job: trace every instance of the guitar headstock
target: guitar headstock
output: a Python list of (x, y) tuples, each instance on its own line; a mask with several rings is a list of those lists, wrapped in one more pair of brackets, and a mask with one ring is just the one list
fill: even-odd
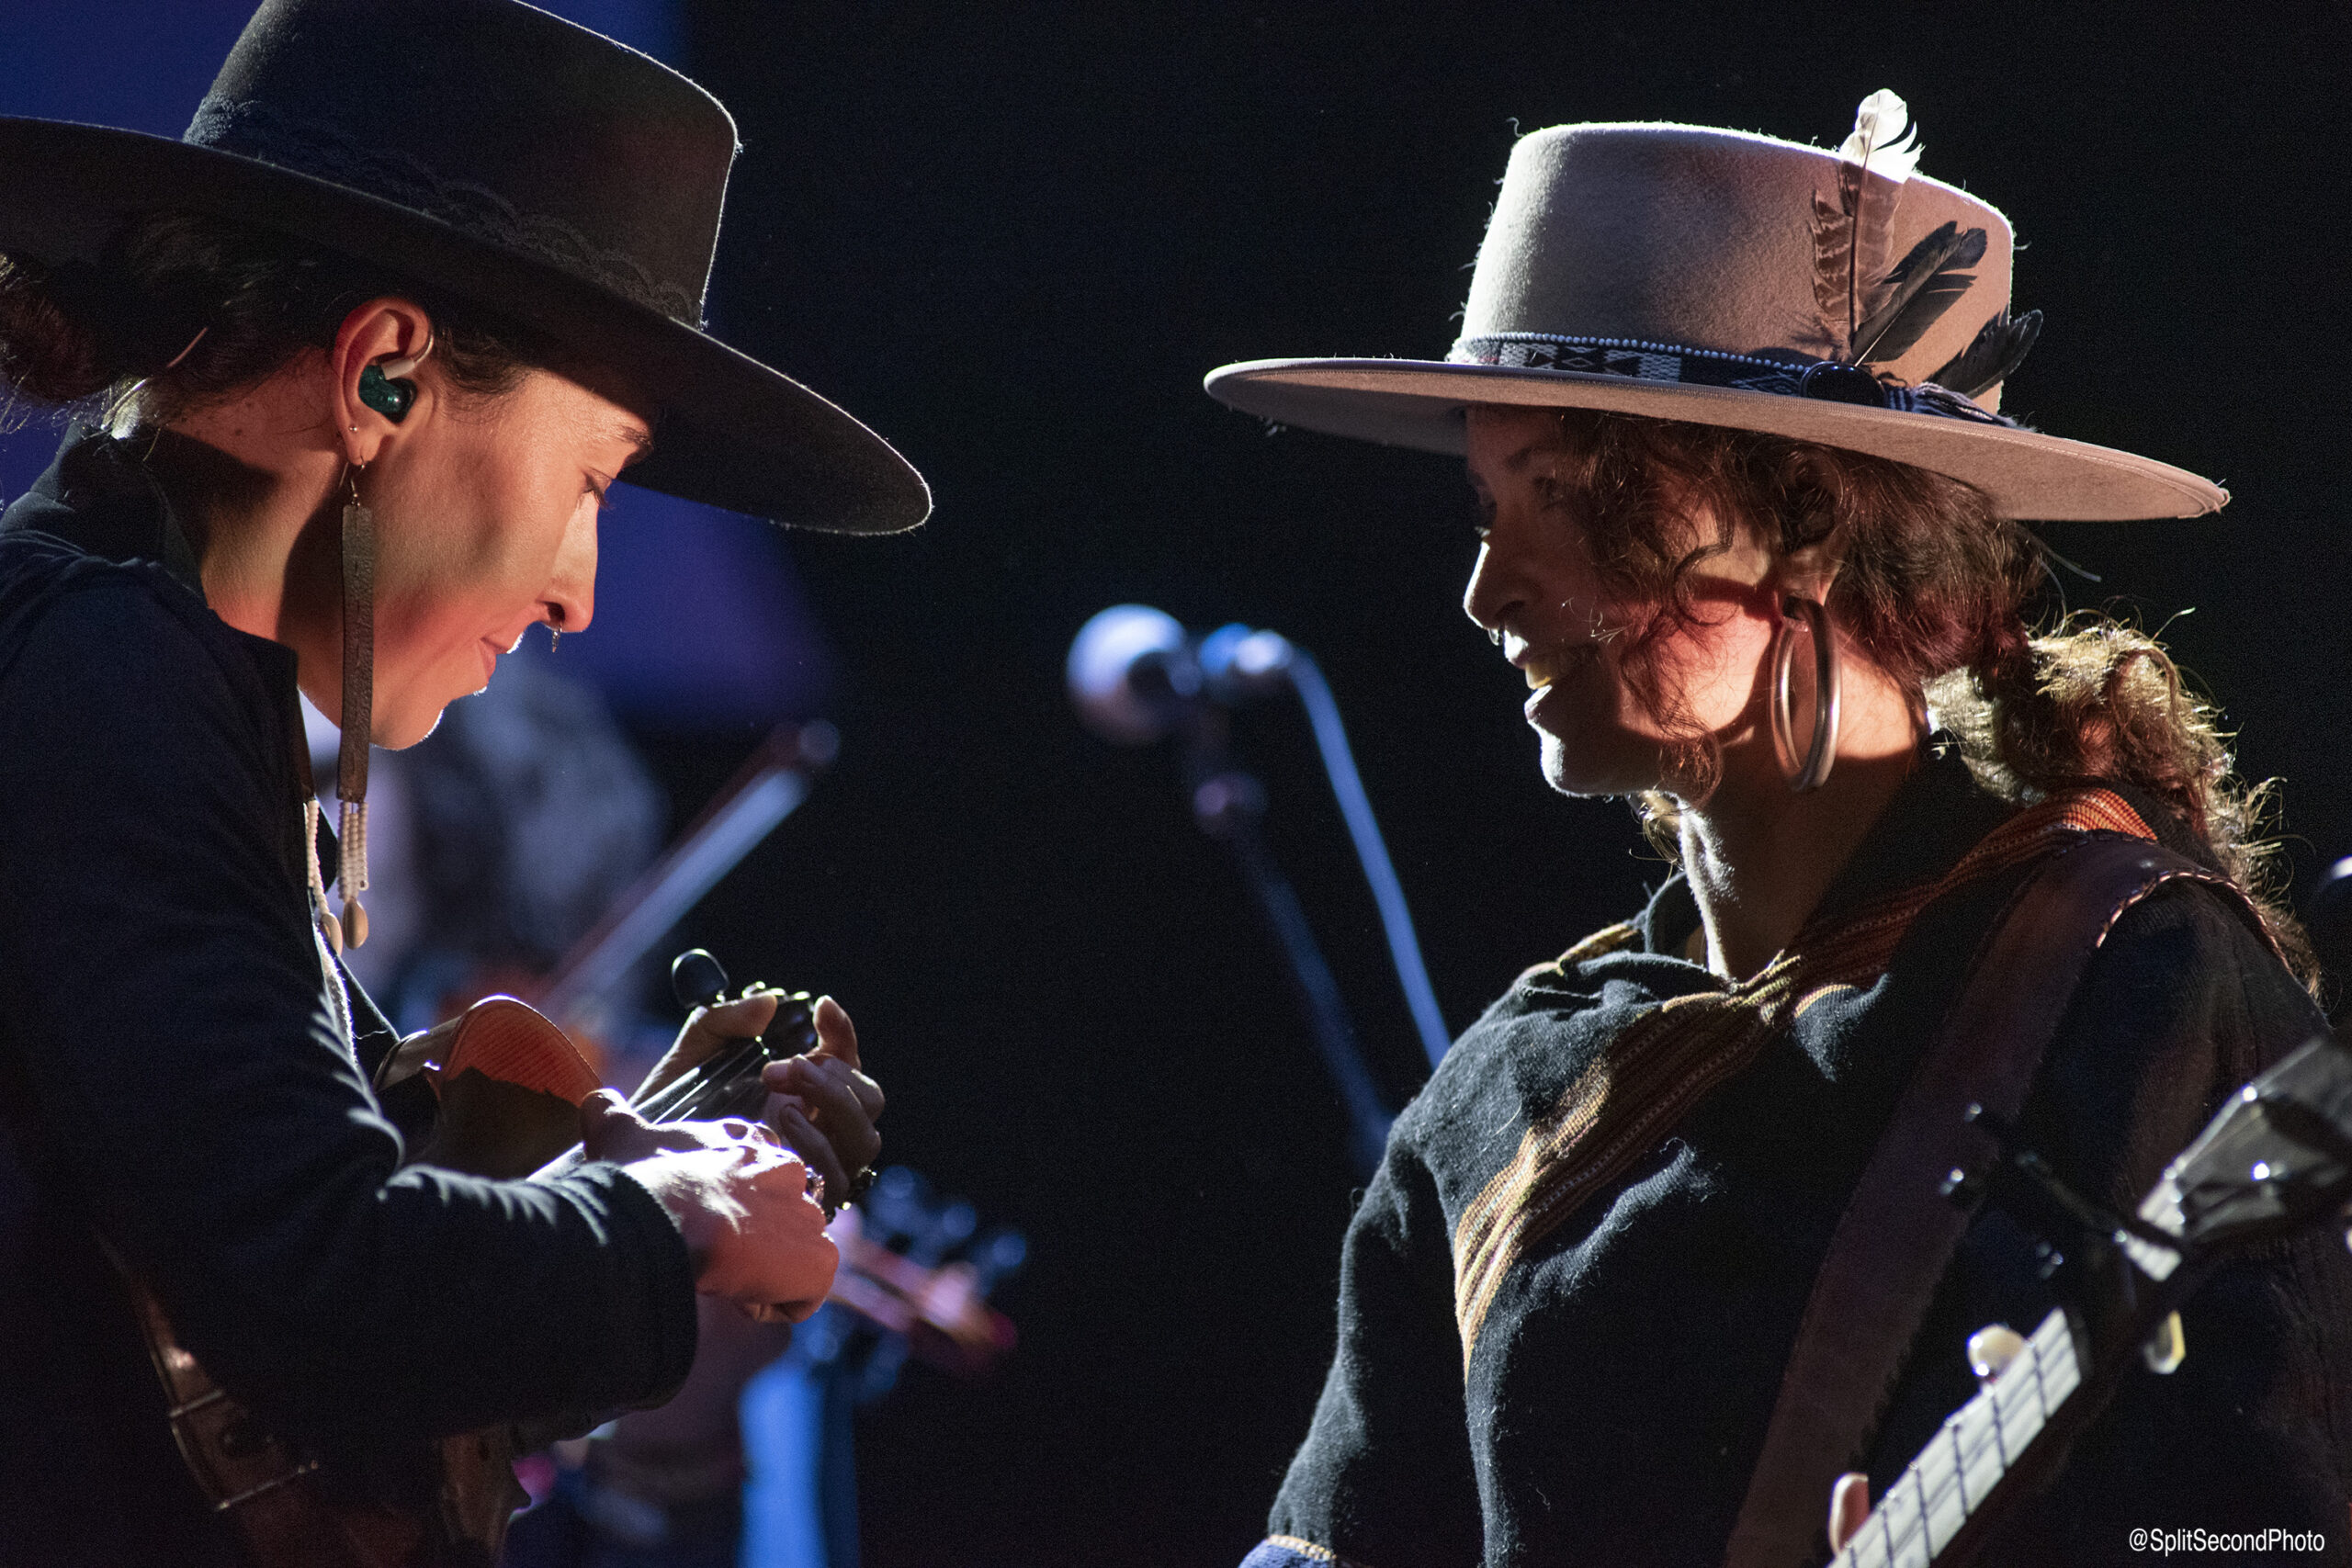
[[(895, 1166), (884, 1171), (856, 1209), (845, 1209), (830, 1231), (841, 1249), (841, 1265), (830, 1298), (873, 1329), (855, 1348), (860, 1404), (888, 1392), (908, 1355), (960, 1377), (981, 1374), (1012, 1348), (1018, 1337), (1012, 1321), (988, 1304), (990, 1294), (1026, 1258), (1027, 1245), (1020, 1231), (1005, 1225), (983, 1225), (970, 1202), (938, 1194), (918, 1172)], [(853, 1350), (845, 1338), (826, 1350), (833, 1359)]]
[[(2242, 1245), (2300, 1230), (2343, 1208), (2352, 1197), (2352, 1053), (2329, 1035), (2315, 1037), (2240, 1090), (2172, 1165), (2138, 1211), (2141, 1221), (2198, 1252)], [(2160, 1279), (2171, 1270), (2150, 1267), (2153, 1247), (2125, 1242), (2135, 1260)]]
[[(2173, 1361), (2178, 1361), (2177, 1320), (2165, 1315), (2219, 1252), (2332, 1220), (2352, 1201), (2352, 1052), (2324, 1034), (2311, 1041), (2240, 1090), (2167, 1169), (2132, 1221), (2103, 1213), (2064, 1187), (2030, 1151), (2008, 1145), (2012, 1131), (1990, 1117), (1987, 1130), (2005, 1143), (2004, 1168), (2043, 1217), (2059, 1217), (2075, 1229), (2068, 1248), (2117, 1265), (2084, 1271), (2089, 1295), (2108, 1298), (2051, 1312), (2021, 1347), (1917, 1455), (1834, 1559), (1833, 1568), (1929, 1568), (1951, 1551), (1956, 1561), (1970, 1560), (1986, 1528), (1988, 1503), (2050, 1470), (2052, 1458), (2095, 1416), (2135, 1346), (2161, 1318), (2174, 1325)], [(2115, 1258), (2116, 1247), (2159, 1288), (2143, 1291)]]

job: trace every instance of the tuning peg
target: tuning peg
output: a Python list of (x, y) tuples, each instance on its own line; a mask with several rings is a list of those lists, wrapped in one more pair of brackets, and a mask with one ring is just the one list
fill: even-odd
[[(2134, 1217), (2115, 1215), (2073, 1189), (2038, 1152), (2024, 1143), (2013, 1122), (1979, 1103), (1969, 1104), (1962, 1119), (1989, 1134), (2000, 1148), (1999, 1157), (1987, 1171), (1975, 1177), (1955, 1168), (1941, 1183), (1944, 1195), (1964, 1205), (1991, 1190), (1996, 1201), (2021, 1204), (2030, 1212), (2018, 1214), (2030, 1227), (2052, 1235), (2081, 1229), (2102, 1238), (2122, 1229), (2137, 1235), (2148, 1228)], [(2054, 1269), (2063, 1262), (2054, 1245), (2047, 1247), (2046, 1269)]]
[(714, 1006), (723, 999), (729, 985), (728, 976), (719, 962), (707, 951), (697, 948), (679, 953), (671, 965), (671, 980), (674, 998), (682, 1008), (690, 1010), (699, 1007)]
[(1996, 1323), (1981, 1328), (1969, 1337), (1965, 1347), (1968, 1363), (1981, 1383), (1990, 1383), (2027, 1348), (2025, 1338), (2007, 1325)]
[(2016, 1145), (2016, 1129), (2008, 1120), (1978, 1102), (1971, 1102), (1962, 1112), (1963, 1121), (1987, 1133), (2006, 1153)]
[(2178, 1312), (2168, 1314), (2142, 1345), (2143, 1361), (2153, 1372), (2167, 1376), (2176, 1371), (2186, 1358), (2185, 1333)]

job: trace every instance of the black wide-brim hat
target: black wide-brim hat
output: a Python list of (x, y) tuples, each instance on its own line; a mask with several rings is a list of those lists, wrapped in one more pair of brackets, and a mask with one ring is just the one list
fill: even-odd
[(0, 117), (0, 251), (55, 265), (95, 262), (128, 221), (147, 212), (185, 211), (244, 221), (357, 258), (514, 321), (629, 378), (660, 403), (655, 451), (628, 471), (630, 482), (687, 499), (818, 530), (877, 534), (915, 527), (931, 509), (925, 481), (890, 445), (825, 398), (707, 334), (701, 315), (736, 139), (732, 117), (703, 88), (649, 57), (515, 0), (266, 0), (248, 25), (180, 141), (108, 128)]

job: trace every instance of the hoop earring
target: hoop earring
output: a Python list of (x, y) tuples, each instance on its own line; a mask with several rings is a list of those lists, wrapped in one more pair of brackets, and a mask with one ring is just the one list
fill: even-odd
[[(1837, 750), (1840, 716), (1840, 671), (1830, 619), (1824, 604), (1790, 593), (1781, 602), (1782, 623), (1776, 634), (1771, 655), (1770, 719), (1777, 757), (1792, 793), (1802, 794), (1819, 788), (1830, 775)], [(1811, 743), (1801, 762), (1794, 737), (1792, 671), (1794, 651), (1793, 630), (1801, 619), (1810, 631), (1815, 645), (1815, 709)]]

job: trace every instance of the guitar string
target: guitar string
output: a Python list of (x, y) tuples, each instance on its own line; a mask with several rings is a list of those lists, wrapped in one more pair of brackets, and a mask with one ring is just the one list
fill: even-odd
[(706, 1097), (766, 1053), (758, 1041), (746, 1042), (736, 1050), (701, 1063), (649, 1099), (639, 1111), (651, 1121), (682, 1120), (695, 1112), (710, 1109)]
[[(660, 1121), (728, 1113), (725, 1108), (739, 1099), (755, 1103), (756, 1086), (735, 1083), (748, 1066), (773, 1054), (763, 1038), (745, 1041), (736, 1050), (697, 1065), (636, 1109), (650, 1120)], [(805, 1017), (792, 1026), (796, 1035), (807, 1030)]]
[[(1952, 1416), (1889, 1490), (1859, 1535), (1837, 1556), (1837, 1568), (1879, 1568), (1903, 1561), (1916, 1538), (1925, 1534), (1930, 1563), (1970, 1517), (1978, 1512), (2079, 1382), (2073, 1371), (2071, 1330), (2062, 1311), (2050, 1314), (2026, 1344), (2026, 1363), (2014, 1379), (2005, 1373)], [(1977, 1453), (1989, 1442), (1996, 1464), (1993, 1481), (1972, 1499), (1966, 1473), (1972, 1454), (1961, 1445), (1973, 1411), (1984, 1414)], [(2005, 1397), (2016, 1402), (2011, 1408), (2032, 1412), (2031, 1427), (2012, 1454), (2007, 1410), (2001, 1408)], [(1958, 1505), (1959, 1518), (1939, 1541), (1936, 1529), (1949, 1493)], [(1899, 1505), (1906, 1516), (1898, 1536), (1892, 1516)]]

